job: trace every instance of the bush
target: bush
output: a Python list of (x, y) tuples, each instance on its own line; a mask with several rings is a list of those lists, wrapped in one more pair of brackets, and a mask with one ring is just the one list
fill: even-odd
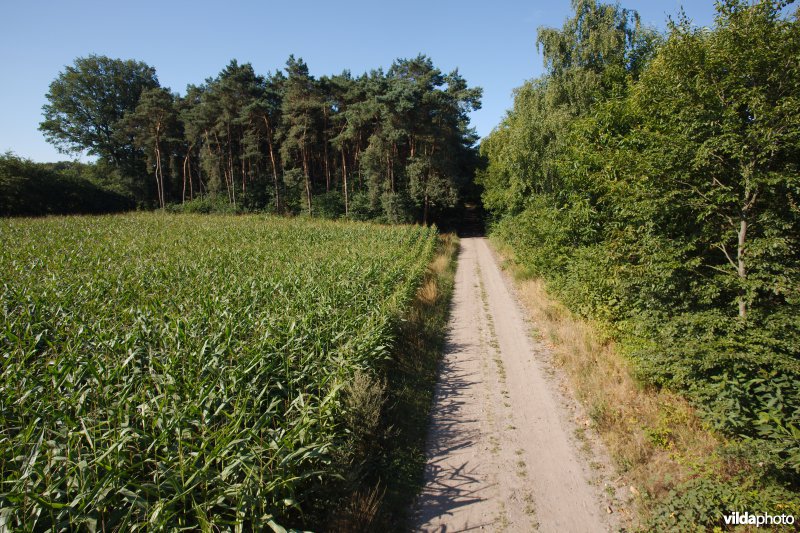
[(330, 191), (325, 193), (319, 194), (313, 197), (312, 202), (314, 215), (322, 218), (331, 219), (335, 219), (344, 216), (345, 210), (343, 195), (337, 191)]
[[(756, 478), (738, 477), (729, 480), (701, 477), (689, 481), (671, 491), (666, 501), (659, 502), (647, 526), (647, 531), (699, 531), (725, 527), (724, 515), (734, 512), (776, 515), (791, 514), (797, 516), (800, 512), (800, 503), (796, 495), (775, 484), (764, 485), (762, 480)], [(794, 531), (792, 525), (783, 529), (771, 526), (769, 531)]]
[(415, 218), (414, 213), (414, 207), (411, 200), (407, 194), (399, 192), (388, 192), (381, 195), (381, 203), (386, 221), (391, 224), (401, 224), (413, 222)]
[(239, 214), (246, 211), (240, 204), (234, 205), (227, 198), (221, 195), (205, 195), (183, 203), (170, 204), (165, 207), (167, 211), (173, 213), (186, 213), (209, 214), (213, 213), (220, 214)]
[(380, 212), (372, 203), (369, 194), (365, 192), (355, 192), (350, 198), (348, 214), (349, 219), (362, 221), (371, 220), (377, 218)]
[(68, 166), (62, 169), (50, 164), (40, 164), (6, 153), (0, 157), (0, 216), (37, 216), (53, 214), (94, 214), (126, 211), (135, 208), (133, 200), (123, 195), (100, 186), (70, 170)]

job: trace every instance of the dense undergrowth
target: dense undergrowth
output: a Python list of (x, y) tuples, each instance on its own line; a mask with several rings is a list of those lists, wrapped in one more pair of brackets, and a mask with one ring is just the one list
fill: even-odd
[(132, 199), (99, 183), (96, 167), (77, 163), (34, 163), (7, 153), (0, 155), (0, 216), (33, 216), (65, 214), (93, 214), (119, 212), (133, 209), (135, 205)]

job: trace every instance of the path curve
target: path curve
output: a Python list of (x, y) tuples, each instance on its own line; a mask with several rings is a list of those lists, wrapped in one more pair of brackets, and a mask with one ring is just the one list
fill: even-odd
[(530, 329), (510, 286), (484, 238), (463, 238), (461, 244), (447, 340), (431, 414), (424, 487), (415, 508), (415, 530), (445, 532), (480, 530), (587, 532), (613, 530), (612, 517), (607, 516), (607, 506), (597, 487), (592, 485), (592, 474), (585, 458), (577, 448), (574, 423), (554, 380), (546, 374), (547, 347), (529, 336)]

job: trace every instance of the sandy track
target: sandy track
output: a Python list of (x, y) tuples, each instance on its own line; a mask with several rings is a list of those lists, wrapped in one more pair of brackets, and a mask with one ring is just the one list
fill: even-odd
[(546, 347), (529, 336), (530, 328), (484, 238), (463, 238), (461, 246), (447, 342), (434, 400), (429, 431), (425, 485), (415, 508), (416, 530), (447, 532), (477, 530), (587, 532), (612, 530), (605, 503), (592, 479), (585, 454), (578, 452), (574, 424), (556, 383), (545, 371)]

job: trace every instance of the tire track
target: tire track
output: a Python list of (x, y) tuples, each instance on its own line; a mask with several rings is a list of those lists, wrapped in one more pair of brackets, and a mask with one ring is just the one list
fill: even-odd
[(475, 529), (519, 531), (607, 531), (613, 526), (604, 512), (603, 499), (592, 484), (590, 471), (575, 442), (574, 427), (556, 385), (545, 374), (542, 361), (546, 348), (530, 338), (523, 315), (484, 238), (462, 238), (448, 334), (431, 416), (424, 487), (415, 509), (415, 529), (422, 531), (467, 531)]

